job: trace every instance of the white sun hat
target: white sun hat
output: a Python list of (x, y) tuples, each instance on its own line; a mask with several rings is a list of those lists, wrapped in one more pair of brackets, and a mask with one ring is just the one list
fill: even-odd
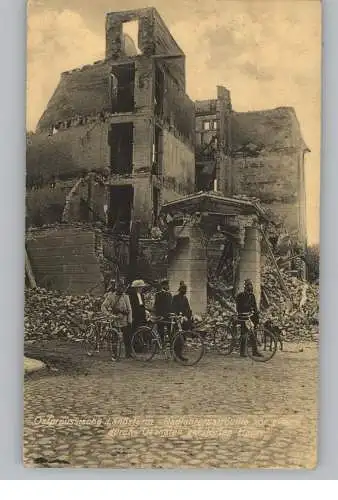
[(146, 285), (146, 283), (142, 280), (138, 279), (140, 280), (134, 280), (131, 285), (132, 288), (138, 288), (145, 287)]

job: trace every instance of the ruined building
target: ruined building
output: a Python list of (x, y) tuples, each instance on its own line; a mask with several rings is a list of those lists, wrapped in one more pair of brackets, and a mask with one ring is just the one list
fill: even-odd
[[(147, 8), (134, 11), (110, 13), (106, 17), (106, 56), (104, 60), (64, 73), (37, 126), (37, 133), (32, 137), (27, 159), (29, 176), (36, 183), (36, 177), (42, 177), (38, 191), (28, 192), (27, 201), (28, 209), (33, 208), (35, 199), (42, 196), (46, 186), (53, 187), (56, 201), (58, 195), (61, 199), (75, 178), (92, 171), (101, 172), (105, 177), (104, 186), (89, 182), (89, 192), (83, 192), (84, 186), (75, 194), (69, 214), (70, 219), (85, 220), (89, 218), (106, 217), (108, 225), (113, 229), (127, 232), (131, 222), (136, 219), (140, 220), (143, 233), (156, 224), (161, 204), (195, 191), (194, 122), (194, 104), (185, 93), (185, 55), (175, 41), (155, 9)], [(135, 32), (134, 41), (128, 34)]]
[[(27, 135), (27, 168), (26, 227), (63, 222), (61, 226), (36, 231), (27, 238), (27, 248), (38, 283), (72, 293), (102, 293), (103, 283), (96, 277), (102, 274), (102, 254), (111, 251), (118, 238), (131, 249), (136, 228), (151, 268), (158, 253), (169, 254), (161, 273), (169, 276), (173, 292), (182, 279), (187, 283), (193, 311), (205, 312), (208, 261), (222, 259), (222, 269), (216, 264), (215, 273), (225, 268), (231, 271), (231, 279), (236, 290), (248, 276), (253, 279), (258, 299), (260, 295), (260, 224), (267, 219), (258, 203), (248, 199), (239, 199), (237, 195), (260, 198), (263, 204), (282, 216), (302, 241), (306, 242), (304, 168), (305, 147), (294, 111), (290, 108), (248, 113), (233, 112), (229, 90), (218, 86), (216, 99), (193, 103), (186, 94), (185, 56), (154, 7), (130, 11), (108, 13), (106, 17), (106, 52), (104, 60), (79, 68), (64, 72), (38, 124), (36, 133)], [(152, 231), (166, 219), (170, 248), (164, 248), (162, 242), (151, 239)], [(85, 225), (88, 221), (101, 223), (101, 237)], [(133, 258), (120, 251), (119, 256), (128, 265)]]
[(196, 180), (197, 190), (216, 190), (228, 196), (243, 195), (260, 199), (263, 206), (279, 216), (290, 233), (297, 237), (302, 245), (306, 246), (306, 224), (305, 179), (304, 165), (305, 155), (309, 150), (302, 137), (299, 124), (293, 108), (285, 107), (268, 110), (238, 113), (232, 109), (230, 93), (225, 87), (218, 86), (216, 99), (200, 101), (196, 101)]

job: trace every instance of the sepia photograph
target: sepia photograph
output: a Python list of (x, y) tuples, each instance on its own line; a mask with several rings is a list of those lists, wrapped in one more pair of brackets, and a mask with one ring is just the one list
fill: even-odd
[(319, 262), (321, 106), (321, 4), (320, 0), (154, 0), (148, 5), (142, 0), (28, 0), (27, 7), (26, 191), (25, 242), (24, 382), (23, 463), (28, 468), (133, 469), (314, 469), (317, 465), (319, 325)]

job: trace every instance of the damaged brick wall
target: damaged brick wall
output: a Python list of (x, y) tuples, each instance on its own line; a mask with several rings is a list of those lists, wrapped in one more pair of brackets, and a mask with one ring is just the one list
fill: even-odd
[[(179, 54), (184, 55), (155, 8), (144, 8), (140, 9), (108, 13), (106, 17), (106, 59), (119, 59), (124, 55), (122, 38), (123, 28), (123, 23), (133, 21), (139, 21), (139, 30), (138, 39), (136, 42), (142, 54), (148, 56), (166, 54), (175, 55)], [(184, 57), (169, 62), (172, 71), (178, 81), (180, 86), (185, 90), (185, 64)]]
[(97, 169), (102, 171), (104, 168), (109, 167), (110, 161), (110, 154), (108, 142), (108, 134), (109, 124), (96, 119), (93, 123), (75, 126), (61, 130), (53, 135), (49, 135), (45, 133), (34, 134), (30, 139), (27, 149), (26, 161), (27, 163), (27, 186), (29, 189), (32, 185), (47, 184), (51, 182), (55, 179), (66, 180), (79, 177), (84, 173)]
[[(52, 185), (49, 184), (40, 188), (28, 190), (26, 194), (26, 227), (38, 227), (62, 222), (62, 217), (66, 203), (66, 199), (77, 179), (65, 181), (57, 181)], [(67, 222), (83, 222), (92, 221), (105, 223), (106, 218), (104, 209), (104, 205), (109, 202), (105, 186), (94, 182), (89, 193), (88, 186), (88, 182), (84, 182), (76, 191), (72, 197), (69, 208)]]
[(95, 231), (71, 226), (63, 226), (59, 227), (30, 231), (26, 237), (26, 248), (38, 286), (60, 291), (65, 294), (74, 295), (83, 295), (87, 293), (98, 295), (102, 294), (104, 290), (103, 276), (101, 270), (101, 257), (98, 251)]
[(259, 198), (264, 206), (272, 210), (278, 215), (283, 218), (289, 231), (295, 231), (299, 233), (300, 237), (304, 237), (303, 233), (305, 221), (305, 205), (301, 205), (301, 185), (299, 176), (300, 164), (302, 157), (299, 152), (292, 152), (284, 151), (278, 152), (270, 151), (255, 157), (246, 156), (242, 157), (237, 156), (233, 158), (232, 162), (234, 185), (235, 192)]
[(26, 229), (33, 226), (36, 227), (46, 224), (52, 224), (61, 222), (62, 216), (67, 194), (70, 189), (68, 182), (61, 183), (53, 189), (48, 185), (35, 190), (28, 190), (26, 193), (26, 212), (25, 216), (26, 220)]
[(155, 53), (155, 47), (154, 26), (155, 22), (154, 15), (154, 9), (150, 8), (143, 8), (134, 10), (114, 12), (108, 13), (106, 16), (106, 23), (105, 27), (106, 37), (106, 59), (117, 59), (124, 55), (122, 37), (123, 29), (122, 25), (126, 22), (137, 20), (139, 21), (139, 26), (138, 45), (142, 53), (149, 56)]
[[(141, 220), (144, 235), (157, 218), (159, 206), (164, 197), (155, 189), (162, 188), (172, 197), (192, 192), (194, 187), (194, 104), (185, 93), (185, 56), (155, 9), (147, 8), (106, 14), (106, 60), (62, 73), (60, 82), (38, 124), (38, 132), (30, 138), (27, 153), (27, 187), (29, 192), (34, 187), (35, 192), (28, 195), (29, 212), (40, 199), (51, 205), (61, 206), (69, 188), (68, 181), (76, 181), (90, 171), (98, 171), (109, 175), (109, 183), (118, 199), (121, 185), (127, 188), (133, 197), (131, 218)], [(69, 221), (83, 220), (85, 211), (82, 200), (87, 198), (85, 186), (81, 186), (75, 195), (70, 208)], [(163, 130), (162, 171), (156, 173), (157, 179), (153, 175), (155, 124)], [(156, 71), (158, 65), (164, 73), (164, 84), (162, 116), (155, 116), (154, 108)], [(104, 217), (103, 208), (107, 200), (107, 193), (94, 188), (92, 193), (91, 206), (95, 212)], [(131, 108), (128, 112), (114, 108), (117, 95), (123, 104), (126, 98)], [(125, 30), (130, 21), (136, 22), (136, 38), (129, 38)], [(50, 223), (59, 221), (59, 216), (56, 206), (45, 222)], [(130, 150), (122, 142), (122, 124), (127, 131)], [(133, 90), (126, 94), (123, 82), (127, 79)], [(127, 76), (122, 77), (122, 67), (127, 68)], [(117, 163), (116, 158), (118, 154), (122, 160)], [(128, 164), (124, 170), (121, 164)]]
[(164, 76), (164, 88), (163, 113), (160, 118), (160, 123), (162, 123), (162, 151), (163, 189), (162, 198), (163, 202), (171, 201), (179, 196), (183, 196), (194, 192), (195, 186), (195, 152), (194, 148), (195, 140), (195, 111), (194, 104), (185, 93), (181, 83), (174, 77), (171, 66), (165, 61), (158, 65)]
[(164, 186), (167, 190), (163, 194), (164, 203), (174, 200), (176, 194), (183, 196), (194, 192), (195, 186), (195, 158), (194, 151), (188, 146), (183, 143), (171, 133), (164, 128), (163, 135), (163, 158)]
[(168, 245), (166, 241), (149, 240), (141, 239), (140, 241), (138, 263), (138, 277), (150, 281), (157, 281), (167, 277), (168, 269)]
[(170, 72), (182, 90), (185, 91), (185, 58), (183, 53), (158, 13), (154, 8), (154, 29), (155, 51), (156, 55), (162, 54), (177, 55), (181, 54), (183, 57), (167, 60), (166, 63), (170, 68)]
[(162, 118), (164, 123), (173, 129), (177, 135), (181, 137), (181, 140), (186, 141), (189, 145), (194, 146), (195, 142), (195, 106), (192, 100), (185, 94), (184, 87), (175, 77), (172, 72), (172, 69), (168, 61), (165, 60), (158, 64), (159, 67), (164, 74), (164, 93), (163, 114)]
[(84, 66), (63, 72), (58, 85), (38, 123), (37, 128), (37, 132), (49, 131), (53, 125), (57, 125), (60, 122), (65, 122), (67, 126), (71, 123), (78, 122), (84, 117), (110, 111), (110, 102), (108, 89), (110, 68), (106, 61), (98, 61), (93, 64), (88, 64)]

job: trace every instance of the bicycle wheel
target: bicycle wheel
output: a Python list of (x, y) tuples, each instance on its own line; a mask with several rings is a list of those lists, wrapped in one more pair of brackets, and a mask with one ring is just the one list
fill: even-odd
[(150, 327), (145, 326), (139, 328), (134, 334), (132, 338), (131, 345), (132, 354), (135, 359), (141, 361), (150, 361), (154, 357), (156, 349), (156, 340)]
[(275, 354), (277, 350), (277, 340), (274, 334), (270, 330), (263, 328), (257, 331), (255, 335), (256, 339), (257, 346), (260, 356), (255, 355), (252, 348), (252, 341), (250, 341), (250, 335), (248, 335), (248, 356), (253, 360), (259, 362), (266, 362), (272, 359)]
[(192, 366), (198, 363), (204, 355), (205, 349), (204, 343), (200, 334), (195, 331), (184, 331), (177, 333), (173, 339), (171, 347), (172, 353), (173, 358), (178, 362), (184, 365), (188, 366)]
[(85, 337), (84, 342), (84, 347), (85, 351), (88, 356), (92, 356), (98, 349), (98, 333), (97, 328), (93, 325), (91, 325)]
[(226, 356), (231, 354), (235, 348), (236, 342), (236, 326), (232, 323), (216, 325), (214, 331), (214, 344), (217, 352), (222, 355)]

